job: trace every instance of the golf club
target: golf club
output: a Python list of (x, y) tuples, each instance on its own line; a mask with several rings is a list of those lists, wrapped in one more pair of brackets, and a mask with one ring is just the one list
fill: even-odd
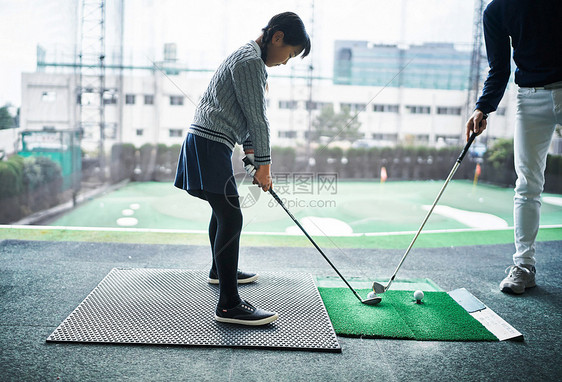
[[(300, 229), (338, 275), (361, 303), (368, 305), (375, 305), (381, 302), (381, 298), (375, 295), (375, 296), (371, 298), (363, 299), (344, 277), (307, 232), (304, 228), (289, 210), (285, 205), (278, 195), (274, 192), (272, 188), (269, 188), (269, 192), (277, 202), (286, 212), (293, 221)], [(255, 167), (248, 157), (244, 157), (243, 160), (245, 168), (247, 174), (253, 177), (255, 173)]]
[(411, 242), (386, 286), (376, 282), (373, 282), (372, 289), (377, 294), (385, 293), (389, 289), (404, 261), (422, 230), (447, 186), (454, 175), (472, 143), (478, 134), (472, 133), (469, 138), (465, 146), (456, 161), (444, 184), (438, 194), (430, 209), (426, 215), (419, 229)]

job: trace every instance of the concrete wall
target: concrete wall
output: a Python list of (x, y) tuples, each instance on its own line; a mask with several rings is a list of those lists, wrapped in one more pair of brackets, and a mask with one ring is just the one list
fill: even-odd
[(0, 156), (2, 155), (1, 153), (3, 152), (5, 156), (8, 156), (16, 153), (18, 149), (19, 135), (20, 128), (14, 128), (12, 129), (6, 129), (0, 130)]

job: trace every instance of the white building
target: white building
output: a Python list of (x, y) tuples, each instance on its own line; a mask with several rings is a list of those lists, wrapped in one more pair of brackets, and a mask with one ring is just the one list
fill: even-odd
[[(350, 107), (351, 113), (361, 124), (360, 130), (364, 138), (359, 142), (368, 145), (394, 145), (398, 143), (419, 144), (431, 146), (447, 143), (460, 143), (467, 115), (467, 92), (461, 90), (425, 89), (336, 85), (329, 79), (313, 79), (311, 89), (305, 78), (281, 78), (270, 75), (267, 96), (272, 145), (289, 146), (305, 146), (311, 117), (315, 118), (325, 104), (332, 104), (337, 113), (343, 106)], [(211, 77), (211, 72), (179, 71), (175, 74), (165, 74), (161, 70), (125, 71), (122, 77), (108, 73), (105, 80), (107, 92), (104, 98), (105, 142), (106, 153), (115, 142), (131, 143), (138, 147), (146, 143), (181, 144), (191, 121), (195, 108)], [(40, 130), (45, 128), (72, 129), (79, 127), (80, 99), (77, 95), (77, 74), (37, 72), (22, 74), (21, 130)], [(497, 112), (490, 115), (487, 139), (512, 137), (515, 106), (513, 90), (508, 90)], [(100, 137), (98, 128), (84, 130), (83, 148), (87, 151), (96, 151)], [(82, 97), (82, 102), (99, 102), (99, 99)], [(307, 105), (312, 105), (312, 111), (307, 110)]]

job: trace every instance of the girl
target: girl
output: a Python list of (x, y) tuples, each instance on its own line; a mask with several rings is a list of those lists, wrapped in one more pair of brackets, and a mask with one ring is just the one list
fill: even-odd
[(311, 47), (310, 39), (299, 16), (289, 11), (273, 16), (258, 39), (243, 46), (226, 58), (215, 73), (196, 110), (193, 122), (189, 129), (180, 153), (174, 186), (185, 190), (191, 195), (207, 201), (213, 210), (209, 226), (209, 235), (213, 260), (209, 276), (209, 283), (219, 284), (219, 299), (215, 314), (216, 321), (248, 325), (263, 325), (275, 321), (279, 314), (256, 308), (239, 297), (237, 284), (254, 282), (259, 275), (238, 271), (239, 243), (242, 226), (242, 217), (232, 165), (232, 152), (235, 144), (242, 144), (247, 157), (252, 157), (257, 170), (254, 176), (254, 182), (265, 191), (272, 187), (269, 133), (269, 125), (266, 115), (265, 95), (267, 75), (266, 68), (285, 64), (292, 58), (302, 53), (303, 58), (309, 54)]

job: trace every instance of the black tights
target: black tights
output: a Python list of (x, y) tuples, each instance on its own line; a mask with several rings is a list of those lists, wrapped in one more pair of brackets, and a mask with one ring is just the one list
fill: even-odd
[(239, 243), (243, 220), (240, 208), (238, 196), (227, 196), (220, 194), (205, 192), (205, 196), (212, 209), (212, 214), (209, 226), (209, 235), (213, 259), (213, 264), (210, 272), (218, 275), (220, 292), (218, 306), (225, 308), (231, 308), (239, 304), (241, 300), (238, 293), (237, 276), (239, 252)]

